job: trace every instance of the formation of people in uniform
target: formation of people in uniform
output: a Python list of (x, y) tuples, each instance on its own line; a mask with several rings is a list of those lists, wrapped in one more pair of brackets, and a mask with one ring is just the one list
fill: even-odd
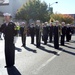
[[(36, 20), (36, 21), (35, 23), (31, 23), (28, 27), (27, 24), (24, 22), (22, 22), (19, 29), (18, 30), (15, 23), (11, 21), (11, 14), (7, 13), (5, 13), (4, 16), (5, 22), (1, 25), (0, 30), (0, 32), (4, 34), (5, 44), (5, 54), (6, 66), (4, 67), (9, 67), (14, 66), (15, 62), (15, 50), (14, 35), (15, 37), (18, 33), (19, 30), (20, 32), (20, 34), (22, 42), (22, 47), (26, 47), (26, 43), (27, 31), (29, 31), (29, 34), (31, 38), (31, 44), (34, 44), (34, 37), (36, 37), (36, 47), (39, 48), (40, 48), (41, 44), (41, 38), (45, 46), (46, 45), (48, 44), (46, 43), (52, 43), (54, 44), (54, 48), (57, 49), (59, 49), (59, 42), (63, 47), (65, 44), (65, 38), (68, 43), (71, 39), (71, 35), (73, 34), (73, 30), (71, 26), (68, 24), (66, 26), (65, 22), (62, 22), (60, 26), (60, 24), (58, 20), (54, 21), (56, 22), (52, 22), (48, 23), (48, 22), (43, 23), (42, 24), (40, 20)], [(60, 40), (58, 39), (61, 38)]]
[[(42, 24), (41, 23), (39, 24), (40, 21), (38, 20), (36, 22), (38, 23), (35, 25), (32, 26), (31, 24), (30, 27), (29, 31), (30, 31), (30, 35), (32, 37), (31, 34), (33, 34), (33, 36), (36, 36), (36, 45), (37, 47), (40, 47), (40, 43), (41, 43), (41, 38), (44, 43), (44, 45), (46, 45), (48, 41), (49, 43), (52, 43), (54, 41), (54, 48), (59, 49), (59, 42), (62, 46), (64, 46), (66, 40), (66, 42), (69, 42), (71, 40), (71, 37), (73, 33), (73, 28), (70, 26), (70, 24), (67, 24), (66, 26), (65, 22), (63, 22), (61, 23), (61, 27), (59, 21), (56, 20), (55, 22), (52, 23), (52, 22), (49, 25), (48, 22), (42, 23)], [(31, 31), (31, 29), (33, 30)], [(59, 40), (60, 37), (60, 40)], [(32, 38), (31, 41), (32, 41)], [(55, 39), (53, 40), (53, 39)], [(33, 29), (32, 28), (33, 28)]]

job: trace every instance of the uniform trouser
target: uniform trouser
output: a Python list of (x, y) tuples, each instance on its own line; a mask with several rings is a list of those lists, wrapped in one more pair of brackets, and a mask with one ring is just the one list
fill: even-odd
[(49, 35), (44, 35), (44, 44), (47, 44), (48, 36)]
[(31, 44), (34, 44), (34, 36), (35, 35), (31, 36)]
[(1, 39), (1, 35), (0, 33), (0, 37)]
[(22, 45), (25, 46), (26, 44), (26, 35), (21, 34), (23, 35), (21, 35), (22, 39)]
[(52, 35), (49, 35), (49, 42), (52, 42)]
[(59, 48), (59, 39), (56, 37), (54, 37), (54, 48), (57, 49)]
[(1, 35), (0, 33), (0, 37), (1, 39)]
[(44, 44), (46, 45), (47, 44), (47, 40), (44, 40)]
[(66, 37), (66, 41), (69, 42), (70, 38), (69, 34), (67, 34)]
[(63, 35), (61, 35), (61, 45), (64, 45), (65, 40), (65, 36)]
[(73, 35), (69, 35), (69, 40), (71, 40), (71, 36)]
[(5, 41), (5, 54), (6, 66), (13, 66), (15, 63), (15, 47), (13, 43), (14, 42)]
[(40, 38), (36, 36), (36, 46), (39, 47), (40, 47)]

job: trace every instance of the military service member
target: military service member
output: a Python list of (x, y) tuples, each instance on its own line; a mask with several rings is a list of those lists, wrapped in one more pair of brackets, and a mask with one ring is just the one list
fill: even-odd
[(34, 40), (35, 32), (35, 28), (34, 23), (32, 23), (29, 28), (29, 30), (31, 38), (31, 44), (34, 44)]
[(15, 26), (16, 26), (11, 20), (11, 14), (7, 13), (2, 14), (4, 15), (5, 23), (1, 25), (3, 26), (0, 27), (0, 32), (4, 33), (5, 43), (5, 54), (6, 66), (4, 67), (10, 67), (14, 65), (15, 63), (15, 50), (14, 41), (14, 37), (17, 33), (17, 30), (15, 30)]
[(40, 24), (41, 26), (40, 21), (41, 20), (37, 20), (36, 23), (35, 31), (36, 39), (36, 47), (39, 48), (40, 47), (41, 35), (41, 29)]
[(21, 26), (20, 24), (20, 30), (22, 41), (22, 47), (25, 47), (26, 45), (26, 40), (27, 28), (25, 22), (22, 22)]
[(66, 33), (66, 29), (65, 22), (61, 22), (63, 23), (60, 25), (62, 25), (61, 32), (61, 45), (65, 46), (64, 45)]
[(58, 24), (59, 26), (59, 21), (55, 21), (54, 32), (54, 47), (55, 49), (59, 49), (59, 28)]
[(45, 45), (47, 44), (48, 36), (48, 29), (47, 22), (45, 22), (43, 26), (43, 34), (42, 38), (44, 42), (44, 46)]

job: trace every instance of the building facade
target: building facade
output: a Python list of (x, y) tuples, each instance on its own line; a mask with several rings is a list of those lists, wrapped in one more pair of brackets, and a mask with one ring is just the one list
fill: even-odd
[(20, 7), (28, 1), (29, 0), (3, 0), (7, 2), (5, 4), (5, 2), (1, 4), (0, 2), (0, 12), (7, 13), (11, 13), (12, 17), (14, 18), (17, 11)]

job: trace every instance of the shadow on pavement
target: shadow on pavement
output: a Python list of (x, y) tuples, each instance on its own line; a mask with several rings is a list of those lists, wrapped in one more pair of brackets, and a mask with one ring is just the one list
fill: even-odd
[(49, 44), (46, 45), (53, 48), (55, 47)]
[[(41, 46), (40, 45), (39, 49), (48, 53), (52, 53), (52, 54), (60, 56), (59, 55), (56, 51), (53, 51), (45, 49), (45, 47)], [(54, 48), (54, 47), (50, 45), (46, 45), (53, 48)], [(37, 45), (35, 44), (34, 44), (35, 46)], [(43, 44), (42, 42), (41, 44)]]
[(52, 54), (60, 56), (59, 55), (56, 51), (54, 51), (48, 50), (41, 46), (39, 49), (48, 53), (52, 53)]
[(21, 74), (14, 65), (13, 67), (9, 68), (7, 68), (7, 71), (8, 75), (21, 75)]
[[(75, 53), (70, 51), (68, 51), (64, 49), (59, 47), (59, 49), (56, 49), (66, 53), (73, 55), (75, 55)], [(64, 45), (66, 47), (73, 49), (75, 49), (75, 48), (70, 46)], [(54, 48), (54, 47), (48, 44), (46, 45), (53, 48)]]
[(15, 51), (16, 49), (19, 53), (20, 52), (23, 50), (21, 48), (15, 47)]
[(75, 43), (75, 41), (72, 40), (70, 43)]
[(66, 49), (58, 48), (60, 49), (56, 49), (66, 53), (73, 55), (75, 55), (75, 53), (70, 51), (64, 50)]
[(30, 51), (34, 53), (37, 53), (37, 51), (32, 49), (28, 47), (23, 47), (28, 51)]
[(66, 45), (64, 46), (72, 49), (75, 49), (74, 47), (69, 46)]

